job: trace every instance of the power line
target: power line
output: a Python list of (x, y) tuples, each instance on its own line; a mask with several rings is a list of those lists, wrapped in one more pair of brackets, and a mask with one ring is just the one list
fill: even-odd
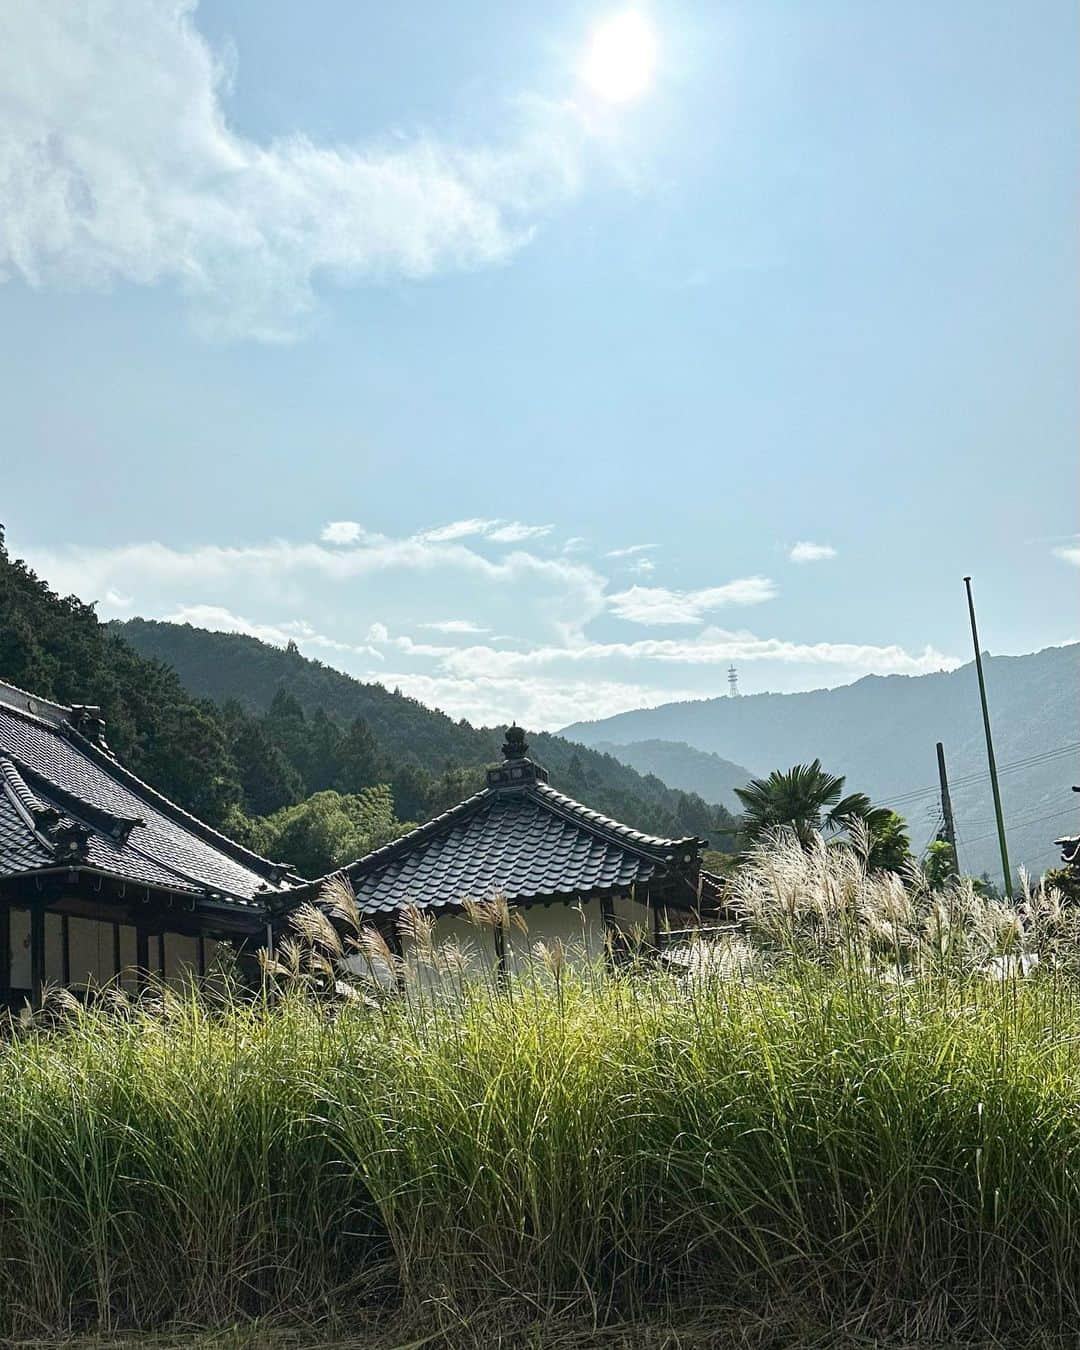
[[(1071, 815), (1075, 813), (1075, 805), (1061, 810), (1025, 820), (1014, 821), (1010, 826), (1010, 832), (1023, 829), (1053, 819), (1066, 815)], [(991, 832), (965, 839), (965, 843), (975, 843), (993, 837), (997, 831)]]
[[(998, 773), (1010, 772), (1050, 762), (1080, 750), (1080, 741), (1061, 746), (999, 766)], [(936, 784), (891, 795), (884, 794), (881, 804), (892, 807), (924, 797), (939, 794), (939, 785)], [(966, 786), (989, 779), (989, 773), (981, 772), (950, 779), (950, 788), (954, 790), (958, 787)]]

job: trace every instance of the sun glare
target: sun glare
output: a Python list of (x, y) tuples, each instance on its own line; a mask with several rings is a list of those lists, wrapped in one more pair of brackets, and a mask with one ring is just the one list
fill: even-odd
[(597, 95), (610, 102), (625, 102), (640, 96), (651, 83), (656, 57), (656, 43), (652, 27), (641, 14), (630, 11), (611, 18), (599, 25), (593, 33), (583, 70), (584, 80)]

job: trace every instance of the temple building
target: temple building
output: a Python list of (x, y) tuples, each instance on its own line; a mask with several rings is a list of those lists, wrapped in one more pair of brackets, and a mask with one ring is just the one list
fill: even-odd
[[(221, 941), (250, 956), (288, 930), (290, 911), (306, 901), (318, 901), (326, 879), (306, 881), (284, 865), (261, 858), (201, 822), (128, 771), (108, 749), (99, 708), (65, 707), (0, 682), (0, 1006), (38, 1005), (48, 984), (87, 989), (116, 980), (137, 989), (153, 976), (180, 980), (186, 973), (205, 974)], [(509, 969), (520, 946), (557, 938), (594, 957), (634, 935), (655, 942), (667, 927), (681, 927), (712, 898), (711, 879), (700, 869), (703, 840), (655, 838), (613, 821), (549, 787), (545, 769), (529, 758), (522, 729), (510, 727), (503, 749), (503, 763), (488, 770), (486, 788), (443, 814), (342, 869), (352, 885), (363, 922), (376, 926), (396, 945), (400, 920), (411, 905), (434, 917), (436, 941), (455, 935), (477, 945), (478, 929), (464, 916), (467, 902), (504, 898), (511, 909), (525, 912), (527, 935), (514, 926), (486, 930), (492, 957)]]
[(124, 768), (108, 749), (98, 708), (64, 707), (0, 682), (0, 1006), (19, 1007), (27, 998), (37, 1004), (47, 983), (75, 987), (104, 983), (117, 976), (134, 987), (150, 973), (177, 978), (187, 970), (204, 973), (220, 940), (251, 951), (266, 940), (269, 898), (301, 880), (286, 868), (255, 855), (206, 826)]
[[(610, 819), (549, 787), (547, 771), (528, 757), (523, 730), (515, 726), (507, 730), (502, 764), (487, 771), (487, 787), (436, 818), (343, 869), (353, 889), (362, 920), (382, 929), (391, 939), (404, 908), (412, 905), (435, 918), (435, 942), (454, 935), (476, 947), (477, 927), (463, 915), (464, 902), (504, 897), (510, 909), (523, 911), (527, 934), (513, 926), (494, 934), (495, 956), (508, 965), (515, 949), (557, 937), (594, 956), (632, 934), (657, 943), (665, 929), (684, 927), (689, 917), (715, 902), (715, 880), (701, 871), (701, 850), (706, 841), (690, 836), (677, 841), (646, 835)], [(270, 899), (271, 908), (289, 907), (302, 899), (317, 900), (325, 879)]]

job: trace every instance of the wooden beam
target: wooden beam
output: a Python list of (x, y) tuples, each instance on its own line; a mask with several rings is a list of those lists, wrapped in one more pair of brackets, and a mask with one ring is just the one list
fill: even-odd
[(119, 979), (122, 970), (121, 939), (120, 925), (117, 923), (112, 924), (112, 953), (114, 978)]
[(61, 965), (61, 982), (66, 989), (71, 983), (70, 948), (70, 921), (67, 915), (62, 915), (60, 921)]
[(197, 946), (197, 965), (198, 975), (201, 980), (206, 976), (206, 952), (205, 937), (200, 934), (196, 940)]
[(500, 984), (504, 984), (508, 981), (509, 969), (505, 926), (501, 923), (497, 923), (494, 928), (494, 942), (497, 961), (497, 977)]
[(11, 985), (11, 947), (10, 904), (7, 900), (0, 902), (0, 1006), (6, 1006), (10, 1003)]
[(41, 1007), (45, 976), (45, 909), (40, 903), (30, 907), (30, 956), (31, 978), (31, 1001), (34, 1008)]
[(149, 965), (149, 934), (143, 926), (136, 926), (136, 954), (137, 984), (140, 991), (146, 988), (149, 981), (150, 972)]
[(166, 957), (165, 934), (163, 932), (158, 934), (157, 943), (157, 962), (159, 975), (164, 979), (166, 972)]

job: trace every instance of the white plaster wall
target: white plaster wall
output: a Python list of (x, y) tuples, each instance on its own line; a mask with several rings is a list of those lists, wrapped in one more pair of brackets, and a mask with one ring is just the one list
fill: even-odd
[(533, 947), (538, 941), (550, 945), (555, 939), (562, 941), (568, 966), (592, 964), (605, 953), (606, 928), (600, 901), (594, 899), (578, 905), (560, 904), (527, 906), (521, 911), (529, 931), (523, 934), (512, 924), (508, 949), (514, 963), (527, 963)]
[[(92, 983), (101, 986), (114, 978), (113, 924), (69, 915), (69, 953), (71, 986), (78, 987)], [(30, 912), (13, 906), (10, 911), (11, 985), (16, 988), (29, 989), (31, 984), (30, 941)], [(170, 984), (180, 985), (188, 973), (198, 975), (197, 938), (168, 932), (165, 936), (166, 978)], [(45, 979), (49, 983), (60, 984), (63, 972), (60, 915), (48, 911), (44, 916), (46, 945)], [(132, 925), (120, 924), (121, 983), (128, 991), (137, 988), (137, 946), (135, 929)], [(219, 943), (213, 939), (205, 938), (207, 970), (211, 968)], [(152, 935), (149, 941), (149, 957), (153, 972), (157, 971), (157, 937)]]
[(651, 941), (654, 933), (655, 914), (652, 907), (637, 900), (627, 896), (615, 898), (613, 902), (613, 915), (616, 925), (630, 937), (643, 932), (644, 940)]
[[(113, 979), (113, 925), (71, 916), (68, 921), (69, 925), (69, 948), (71, 985), (84, 986), (92, 983), (99, 986)], [(47, 978), (59, 980), (62, 975), (59, 969), (55, 975), (47, 968)]]
[(165, 933), (166, 980), (170, 985), (179, 986), (198, 976), (198, 964), (197, 939), (186, 935)]
[(10, 915), (11, 985), (16, 988), (28, 989), (31, 983), (30, 946), (30, 916), (28, 910), (12, 907)]
[[(562, 942), (567, 966), (591, 964), (605, 954), (605, 924), (600, 902), (593, 900), (579, 907), (566, 904), (539, 905), (519, 908), (529, 930), (525, 934), (511, 922), (506, 940), (507, 965), (512, 972), (525, 970), (531, 958), (532, 947), (539, 941), (551, 945), (556, 939)], [(449, 943), (466, 955), (465, 978), (492, 979), (499, 969), (494, 934), (490, 927), (475, 924), (463, 915), (445, 915), (435, 921), (433, 936), (435, 955), (433, 963), (419, 960), (411, 939), (403, 939), (403, 954), (411, 976), (428, 989), (459, 978), (458, 967), (439, 957), (440, 949)], [(351, 963), (359, 973), (367, 974), (366, 963)]]

